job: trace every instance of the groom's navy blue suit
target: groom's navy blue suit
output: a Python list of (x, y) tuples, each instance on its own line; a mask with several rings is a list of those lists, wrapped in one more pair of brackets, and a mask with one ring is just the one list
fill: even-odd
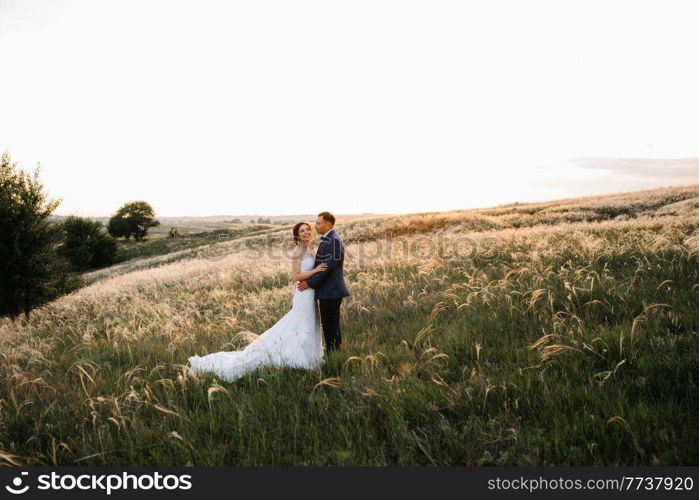
[(342, 299), (350, 295), (349, 291), (344, 280), (343, 266), (344, 260), (344, 243), (332, 228), (328, 233), (321, 238), (321, 242), (317, 251), (314, 266), (315, 267), (322, 263), (327, 263), (327, 270), (315, 274), (307, 279), (307, 284), (315, 290), (315, 297), (319, 304), (323, 332), (325, 340), (326, 349), (330, 352), (341, 345), (341, 334), (339, 321), (340, 317), (340, 307)]

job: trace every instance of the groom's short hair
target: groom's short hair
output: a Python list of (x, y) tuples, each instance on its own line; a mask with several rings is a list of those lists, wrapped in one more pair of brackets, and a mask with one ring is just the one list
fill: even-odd
[(335, 216), (331, 213), (326, 211), (318, 214), (318, 216), (323, 218), (325, 221), (329, 222), (333, 225), (335, 225)]

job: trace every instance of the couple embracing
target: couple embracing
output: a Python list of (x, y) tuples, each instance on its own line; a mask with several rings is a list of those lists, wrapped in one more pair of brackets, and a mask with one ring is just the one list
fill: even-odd
[(292, 256), (291, 275), (297, 283), (290, 310), (274, 325), (255, 339), (242, 350), (216, 352), (201, 357), (196, 355), (189, 358), (189, 363), (192, 370), (200, 372), (214, 372), (225, 380), (232, 381), (261, 366), (284, 366), (308, 369), (315, 369), (325, 361), (321, 335), (321, 323), (326, 353), (341, 347), (340, 308), (343, 297), (350, 296), (343, 275), (344, 243), (334, 230), (335, 218), (330, 212), (321, 212), (318, 216), (315, 225), (316, 232), (321, 235), (321, 241), (314, 256), (311, 247), (313, 236), (310, 224), (303, 222), (297, 223), (292, 230), (296, 246)]

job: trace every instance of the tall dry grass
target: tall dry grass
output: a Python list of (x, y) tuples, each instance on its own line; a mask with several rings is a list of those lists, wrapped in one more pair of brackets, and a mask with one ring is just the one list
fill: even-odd
[(93, 284), (35, 311), (29, 321), (0, 320), (0, 462), (8, 465), (121, 464), (186, 464), (443, 465), (696, 464), (699, 447), (697, 389), (699, 349), (697, 309), (699, 238), (696, 234), (698, 186), (640, 193), (461, 212), (354, 220), (337, 229), (348, 240), (347, 278), (353, 295), (343, 304), (343, 352), (333, 353), (319, 371), (263, 368), (232, 384), (190, 372), (185, 363), (189, 355), (240, 348), (271, 325), (290, 308), (292, 286), (282, 251), (284, 230), (224, 242), (200, 257), (129, 263), (104, 272)]

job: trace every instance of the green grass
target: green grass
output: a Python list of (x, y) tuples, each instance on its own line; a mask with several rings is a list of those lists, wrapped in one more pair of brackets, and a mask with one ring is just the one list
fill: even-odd
[(37, 312), (30, 324), (0, 325), (0, 461), (23, 464), (153, 465), (696, 465), (699, 461), (699, 351), (697, 294), (699, 286), (696, 240), (697, 218), (674, 217), (513, 230), (497, 233), (491, 245), (465, 257), (450, 256), (440, 259), (397, 259), (349, 263), (346, 275), (353, 295), (343, 304), (342, 321), (343, 351), (327, 356), (325, 366), (316, 371), (264, 367), (231, 384), (210, 374), (196, 378), (183, 365), (191, 354), (218, 350), (240, 330), (265, 331), (288, 310), (290, 298), (285, 264), (262, 263), (260, 268), (222, 266), (207, 274), (172, 278), (99, 297), (78, 295)]
[(280, 226), (275, 226), (255, 224), (250, 224), (210, 231), (203, 231), (184, 234), (174, 238), (163, 237), (149, 238), (140, 242), (132, 240), (119, 239), (119, 243), (117, 255), (117, 262), (124, 262), (129, 260), (155, 256), (186, 250), (252, 235), (259, 234), (271, 229), (278, 229)]

